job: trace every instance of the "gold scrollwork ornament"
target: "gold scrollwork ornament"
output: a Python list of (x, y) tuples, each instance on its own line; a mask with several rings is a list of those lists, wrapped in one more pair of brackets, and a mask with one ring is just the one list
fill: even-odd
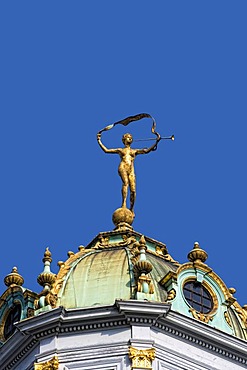
[(189, 312), (191, 312), (194, 318), (195, 318), (203, 322), (208, 323), (208, 322), (213, 320), (213, 315), (205, 314), (197, 311), (193, 308), (191, 307), (189, 310)]
[(227, 323), (231, 328), (232, 326), (229, 314), (226, 310), (224, 313), (224, 317)]
[(172, 288), (172, 289), (168, 291), (167, 297), (167, 301), (169, 301), (173, 300), (176, 296), (176, 292), (174, 288)]

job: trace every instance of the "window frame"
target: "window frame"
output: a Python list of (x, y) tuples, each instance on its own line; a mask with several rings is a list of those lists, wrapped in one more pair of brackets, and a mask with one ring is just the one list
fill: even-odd
[(16, 303), (12, 305), (6, 313), (5, 319), (4, 322), (3, 335), (5, 339), (6, 340), (11, 337), (14, 333), (16, 329), (16, 328), (14, 325), (15, 322), (20, 321), (22, 313), (22, 307), (21, 302), (16, 302)]
[[(187, 304), (199, 313), (206, 315), (210, 313), (214, 310), (214, 299), (212, 294), (210, 290), (205, 284), (197, 281), (198, 280), (193, 279), (189, 279), (184, 282), (183, 287), (182, 289), (184, 298)], [(190, 288), (186, 288), (189, 284), (191, 285)]]

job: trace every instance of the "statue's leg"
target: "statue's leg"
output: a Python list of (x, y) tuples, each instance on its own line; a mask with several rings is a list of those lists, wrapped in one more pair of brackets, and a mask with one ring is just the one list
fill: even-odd
[(127, 173), (123, 168), (119, 168), (119, 174), (121, 178), (123, 184), (122, 185), (122, 207), (125, 208), (126, 208), (128, 190), (129, 182)]
[(125, 208), (126, 208), (127, 197), (128, 191), (128, 184), (123, 183), (125, 184), (122, 185), (122, 207)]
[(136, 196), (136, 185), (135, 174), (133, 173), (131, 173), (129, 177), (130, 191), (130, 209), (134, 214), (133, 210), (135, 202)]

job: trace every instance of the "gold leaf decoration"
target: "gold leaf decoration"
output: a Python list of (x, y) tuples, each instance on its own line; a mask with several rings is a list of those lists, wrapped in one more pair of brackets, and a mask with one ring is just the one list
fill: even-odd
[(58, 370), (59, 366), (58, 356), (54, 356), (51, 360), (46, 362), (40, 363), (38, 363), (34, 364), (34, 370)]
[(154, 348), (144, 349), (137, 349), (131, 346), (129, 348), (129, 357), (132, 362), (132, 368), (147, 369), (152, 370), (152, 361), (154, 360), (155, 356), (155, 350)]

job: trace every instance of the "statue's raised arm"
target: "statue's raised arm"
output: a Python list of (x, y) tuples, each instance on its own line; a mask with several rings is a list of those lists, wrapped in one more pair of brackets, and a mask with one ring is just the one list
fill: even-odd
[(101, 135), (100, 131), (97, 135), (97, 139), (98, 143), (102, 150), (106, 153), (118, 154), (119, 153), (119, 149), (115, 148), (117, 149), (111, 149), (107, 148), (102, 142), (101, 139)]

